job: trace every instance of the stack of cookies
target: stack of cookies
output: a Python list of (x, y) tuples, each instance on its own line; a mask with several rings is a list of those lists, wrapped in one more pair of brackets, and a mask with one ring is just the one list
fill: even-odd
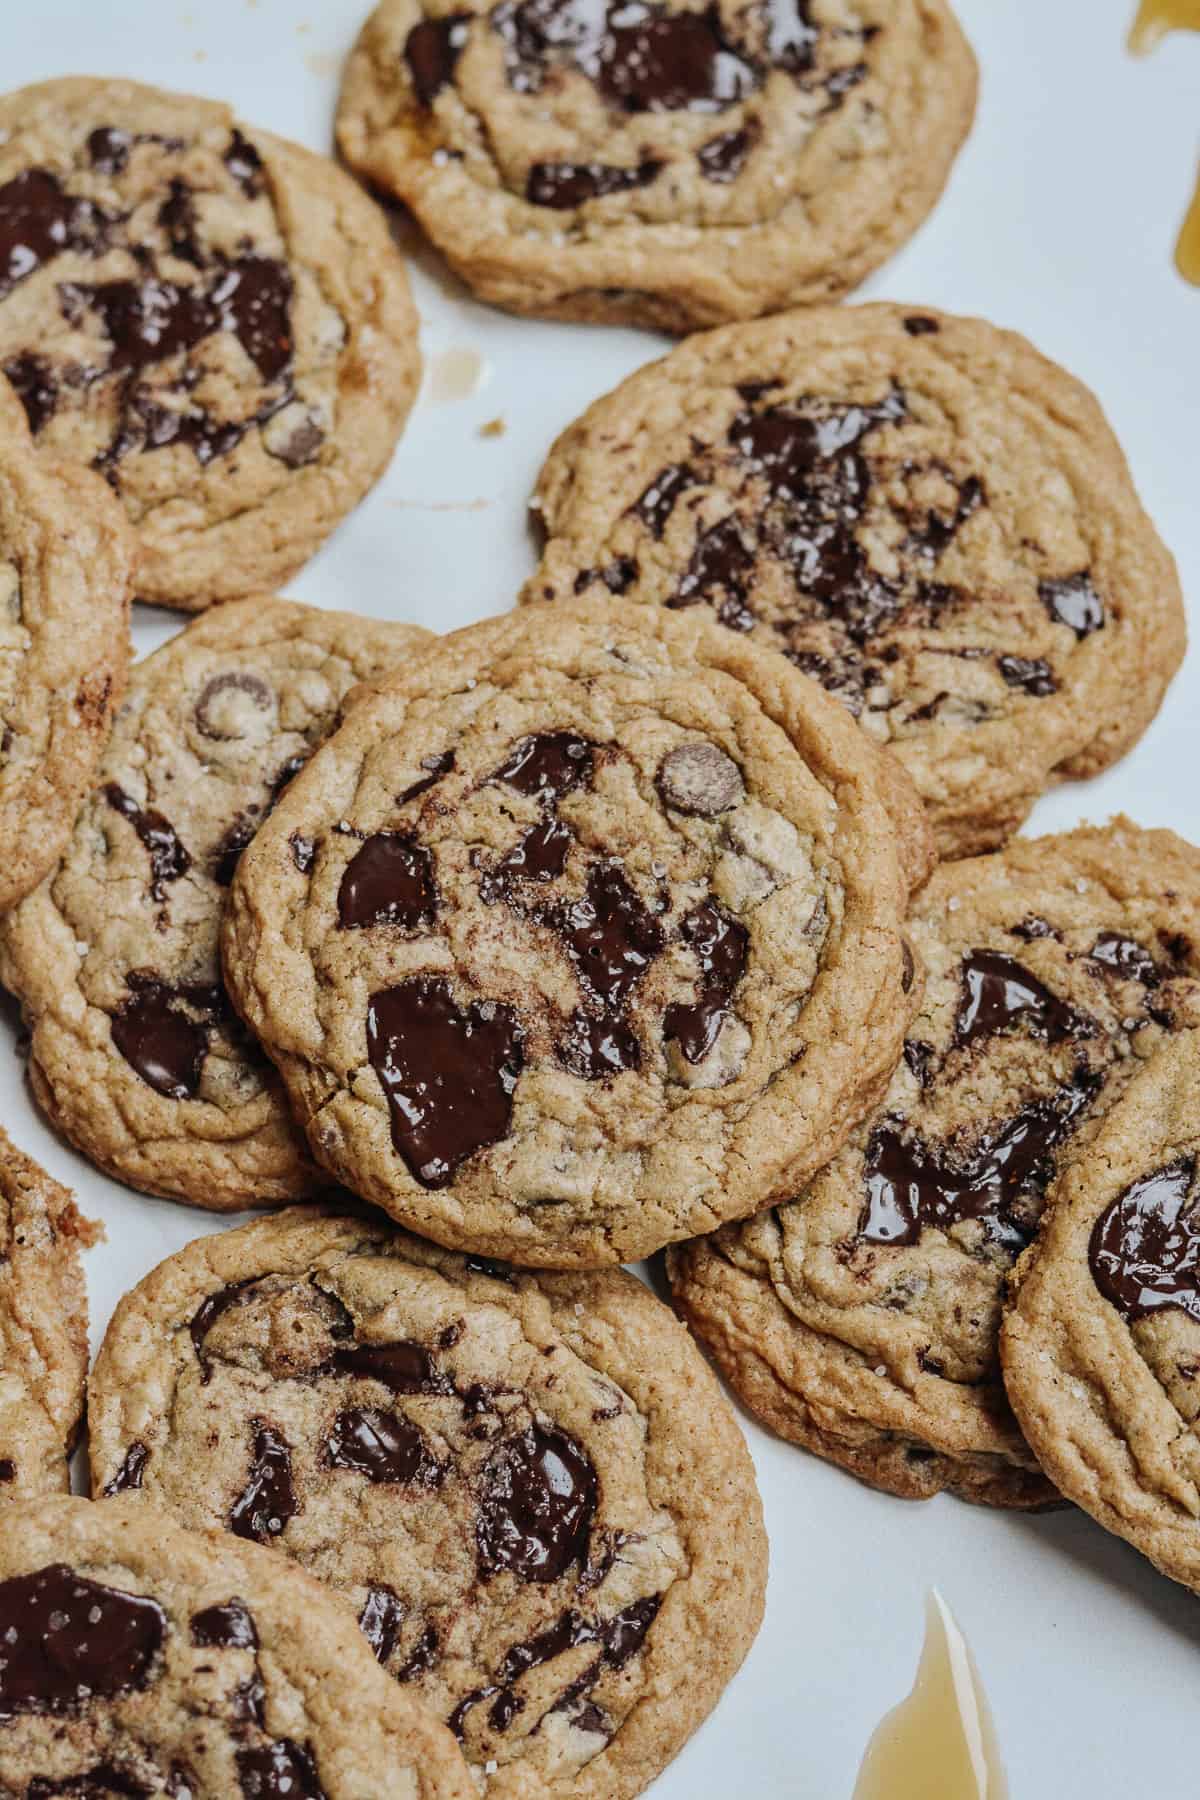
[[(0, 100), (0, 716), (0, 977), (22, 1004), (35, 1101), (84, 1157), (133, 1189), (211, 1211), (286, 1207), (172, 1255), (121, 1300), (88, 1383), (92, 1502), (65, 1496), (87, 1377), (81, 1218), (71, 1197), (0, 1134), (0, 1638), (0, 1787), (13, 1793), (332, 1800), (636, 1796), (686, 1742), (743, 1660), (762, 1618), (767, 1549), (750, 1453), (694, 1333), (747, 1408), (777, 1432), (889, 1493), (1033, 1508), (1072, 1498), (1199, 1589), (1200, 1228), (1191, 1209), (1200, 1149), (1200, 850), (1124, 819), (1036, 841), (1013, 836), (1050, 783), (1096, 773), (1130, 750), (1154, 715), (1185, 650), (1178, 579), (1093, 397), (1012, 333), (921, 307), (831, 305), (916, 227), (939, 193), (974, 108), (974, 62), (943, 0), (768, 0), (760, 7), (383, 0), (348, 64), (338, 135), (351, 165), (398, 195), (482, 297), (528, 314), (718, 328), (688, 339), (592, 406), (551, 448), (533, 497), (543, 550), (515, 608), (450, 636), (274, 597), (385, 468), (421, 368), (405, 272), (376, 206), (343, 171), (206, 103), (112, 81), (60, 80)], [(130, 671), (130, 596), (203, 614)], [(664, 1252), (668, 1305), (618, 1265)]]

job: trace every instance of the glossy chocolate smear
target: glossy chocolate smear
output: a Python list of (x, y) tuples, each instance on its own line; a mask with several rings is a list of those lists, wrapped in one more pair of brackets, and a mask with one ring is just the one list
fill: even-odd
[(1093, 1035), (1094, 1027), (1090, 1020), (1056, 995), (1018, 960), (999, 951), (976, 948), (963, 957), (961, 967), (961, 995), (954, 1025), (954, 1043), (961, 1047), (1021, 1025), (1032, 1035), (1051, 1043)]
[(169, 820), (160, 812), (152, 808), (143, 809), (116, 783), (107, 783), (103, 791), (108, 806), (131, 824), (149, 855), (151, 871), (151, 895), (157, 902), (165, 899), (165, 886), (183, 877), (191, 866), (191, 857)]
[(362, 1473), (373, 1483), (436, 1487), (445, 1473), (428, 1452), (421, 1431), (403, 1415), (377, 1408), (357, 1407), (340, 1411), (326, 1439), (325, 1448), (328, 1466)]
[(1069, 626), (1079, 640), (1104, 627), (1107, 618), (1104, 603), (1092, 584), (1089, 570), (1066, 578), (1044, 581), (1039, 584), (1038, 595), (1053, 621)]
[(380, 1663), (386, 1665), (395, 1650), (405, 1616), (405, 1608), (393, 1589), (385, 1585), (370, 1586), (358, 1617), (359, 1626)]
[(228, 1013), (223, 989), (196, 984), (174, 986), (142, 972), (131, 971), (126, 978), (129, 995), (112, 1016), (110, 1026), (113, 1043), (125, 1060), (148, 1085), (173, 1100), (190, 1100), (198, 1094), (211, 1028)]
[(150, 1452), (147, 1446), (139, 1440), (134, 1440), (129, 1446), (116, 1473), (103, 1489), (104, 1497), (111, 1497), (122, 1492), (141, 1489)]
[(85, 250), (97, 248), (106, 222), (95, 207), (66, 193), (58, 179), (48, 170), (33, 168), (23, 171), (0, 187), (0, 300), (5, 297), (20, 283), (69, 248)]
[(590, 200), (647, 186), (656, 179), (664, 165), (659, 161), (647, 158), (635, 166), (625, 167), (607, 164), (554, 161), (536, 162), (531, 167), (526, 181), (525, 197), (530, 204), (562, 210), (577, 208)]
[(466, 42), (472, 14), (462, 13), (434, 19), (424, 18), (410, 30), (405, 43), (405, 59), (417, 98), (422, 106), (429, 108), (439, 92), (452, 81), (458, 58)]
[(959, 1153), (950, 1145), (928, 1146), (917, 1135), (904, 1136), (901, 1121), (888, 1121), (876, 1129), (869, 1140), (864, 1172), (867, 1199), (858, 1224), (859, 1239), (889, 1245), (916, 1244), (926, 1225), (946, 1231), (962, 1220), (983, 1220), (993, 1241), (1015, 1254), (1028, 1242), (1034, 1230), (1020, 1201), (1023, 1195), (1041, 1196), (1052, 1173), (1051, 1152), (1070, 1135), (1103, 1082), (1101, 1074), (1081, 1068), (1059, 1092), (1026, 1102), (1013, 1117), (986, 1130), (971, 1150)]
[(737, 102), (762, 85), (763, 71), (727, 40), (716, 5), (703, 12), (670, 10), (649, 0), (535, 0), (522, 0), (522, 4), (502, 4), (492, 12), (492, 26), (505, 42), (509, 84), (520, 93), (540, 92), (550, 68), (571, 68), (586, 75), (610, 104), (628, 113), (684, 110), (715, 113)]
[(398, 1340), (390, 1343), (348, 1345), (338, 1349), (323, 1372), (356, 1376), (380, 1382), (395, 1393), (414, 1394), (448, 1394), (454, 1391), (449, 1377), (439, 1369), (430, 1351), (425, 1346), (410, 1341)]
[(152, 1598), (93, 1582), (62, 1563), (0, 1581), (0, 1721), (21, 1713), (59, 1714), (73, 1711), (95, 1698), (108, 1698), (148, 1685), (166, 1636), (168, 1616)]
[(236, 1763), (243, 1800), (328, 1800), (311, 1753), (293, 1741), (285, 1738), (260, 1747), (240, 1749), (236, 1752)]
[(524, 1035), (513, 1007), (490, 1001), (474, 1001), (460, 1010), (446, 980), (418, 976), (372, 994), (367, 1013), (367, 1051), (390, 1107), (392, 1142), (416, 1180), (429, 1189), (448, 1185), (461, 1163), (480, 1149), (504, 1139), (510, 1128), (514, 1090), (524, 1062)]
[(1095, 1224), (1089, 1246), (1089, 1264), (1098, 1289), (1130, 1323), (1164, 1308), (1175, 1308), (1200, 1321), (1200, 1217), (1190, 1196), (1196, 1170), (1195, 1156), (1183, 1156), (1131, 1184), (1107, 1207)]
[(590, 785), (594, 771), (594, 744), (572, 732), (563, 731), (527, 737), (519, 741), (509, 756), (490, 779), (507, 785), (519, 793), (550, 803), (556, 802), (577, 787)]
[(291, 1450), (285, 1439), (272, 1425), (260, 1419), (253, 1422), (253, 1461), (246, 1486), (232, 1506), (227, 1522), (229, 1530), (241, 1537), (265, 1543), (280, 1534), (299, 1509), (293, 1484)]
[(681, 939), (691, 947), (697, 959), (700, 973), (696, 999), (689, 1003), (673, 1003), (664, 1014), (664, 1037), (677, 1041), (686, 1060), (693, 1065), (700, 1063), (712, 1050), (728, 1013), (730, 1000), (745, 971), (750, 937), (745, 927), (727, 913), (712, 896), (685, 915), (680, 926)]
[(563, 1431), (530, 1425), (521, 1435), (505, 1440), (491, 1456), (482, 1474), (476, 1532), (479, 1571), (483, 1580), (507, 1569), (526, 1582), (549, 1583), (558, 1579), (573, 1563), (586, 1564), (590, 1529), (598, 1498), (598, 1479), (590, 1458), (578, 1442)]
[(235, 1597), (224, 1603), (211, 1606), (194, 1614), (190, 1622), (191, 1641), (195, 1647), (258, 1649), (259, 1639), (253, 1617), (244, 1602)]
[(339, 886), (338, 901), (339, 924), (342, 929), (358, 929), (386, 925), (413, 931), (427, 930), (433, 923), (437, 902), (432, 853), (407, 833), (379, 832), (367, 839), (347, 866)]

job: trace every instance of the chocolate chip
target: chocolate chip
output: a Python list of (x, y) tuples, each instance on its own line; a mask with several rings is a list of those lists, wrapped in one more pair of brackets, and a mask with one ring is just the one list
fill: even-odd
[(549, 1583), (558, 1579), (572, 1563), (586, 1563), (588, 1540), (598, 1498), (597, 1474), (583, 1447), (563, 1431), (530, 1425), (524, 1432), (499, 1444), (486, 1465), (480, 1480), (480, 1505), (475, 1525), (480, 1576), (485, 1580), (505, 1569), (527, 1582)]
[(574, 732), (564, 731), (527, 737), (520, 740), (506, 760), (489, 779), (495, 782), (503, 782), (517, 792), (547, 802), (556, 802), (577, 787), (590, 785), (593, 777), (595, 746)]
[(410, 931), (427, 930), (432, 924), (438, 907), (432, 853), (407, 833), (381, 832), (367, 838), (345, 870), (338, 890), (338, 912), (340, 929), (364, 929), (389, 925)]
[(998, 951), (975, 949), (963, 956), (961, 967), (962, 992), (954, 1026), (954, 1043), (962, 1047), (1021, 1023), (1035, 1036), (1051, 1043), (1093, 1035), (1094, 1023), (1056, 995), (1018, 960)]
[(17, 1463), (10, 1457), (0, 1457), (0, 1483), (7, 1484), (14, 1482), (17, 1474)]
[(316, 1767), (308, 1751), (289, 1739), (280, 1739), (263, 1746), (236, 1750), (236, 1761), (243, 1800), (327, 1800), (326, 1792), (321, 1785)]
[(298, 469), (314, 463), (318, 458), (326, 435), (321, 425), (310, 415), (303, 415), (286, 430), (268, 427), (263, 436), (264, 445), (271, 455), (291, 469)]
[(703, 740), (694, 740), (678, 746), (663, 758), (657, 774), (657, 785), (664, 804), (684, 814), (713, 817), (740, 804), (746, 796), (740, 769), (731, 757), (716, 744)]
[(92, 168), (101, 174), (112, 175), (120, 174), (127, 164), (133, 139), (127, 131), (113, 127), (98, 127), (91, 132), (87, 140), (87, 149)]
[(1092, 584), (1089, 570), (1068, 577), (1044, 581), (1039, 584), (1039, 597), (1053, 620), (1069, 627), (1079, 640), (1104, 627), (1106, 620), (1104, 603)]
[(152, 808), (142, 809), (117, 783), (109, 783), (102, 789), (108, 806), (129, 822), (149, 854), (151, 867), (151, 895), (160, 902), (165, 896), (165, 885), (181, 878), (191, 866), (191, 857), (168, 819), (160, 812)]
[(700, 973), (696, 999), (689, 1003), (674, 1003), (665, 1010), (663, 1029), (665, 1038), (677, 1041), (684, 1056), (693, 1066), (703, 1061), (715, 1044), (729, 1010), (730, 1001), (745, 971), (750, 937), (745, 926), (730, 916), (712, 896), (692, 909), (680, 923), (680, 939), (690, 946), (697, 959)]
[(92, 1581), (63, 1563), (0, 1581), (0, 1721), (22, 1713), (59, 1714), (74, 1712), (90, 1701), (145, 1688), (155, 1670), (167, 1633), (167, 1615), (153, 1599)]
[(409, 32), (405, 42), (404, 56), (417, 98), (422, 106), (429, 108), (439, 92), (452, 80), (459, 55), (466, 43), (472, 14), (462, 13), (420, 20)]
[(198, 986), (175, 986), (136, 971), (126, 976), (129, 996), (111, 1017), (110, 1028), (113, 1044), (138, 1075), (150, 1086), (171, 1100), (190, 1100), (198, 1093), (211, 1028), (227, 1011), (223, 989)]
[(443, 1480), (444, 1471), (428, 1451), (422, 1433), (408, 1418), (391, 1411), (369, 1407), (354, 1407), (339, 1412), (324, 1444), (328, 1466), (364, 1474), (371, 1483), (435, 1487)]
[(1183, 1156), (1132, 1183), (1104, 1210), (1094, 1226), (1089, 1245), (1089, 1263), (1098, 1289), (1130, 1324), (1166, 1307), (1178, 1310), (1200, 1322), (1200, 1218), (1190, 1197), (1196, 1169), (1195, 1156)]
[(292, 1478), (291, 1449), (282, 1435), (266, 1421), (257, 1418), (253, 1423), (253, 1461), (246, 1485), (232, 1506), (227, 1521), (228, 1529), (238, 1536), (263, 1543), (279, 1535), (299, 1509)]
[(524, 195), (530, 204), (557, 209), (574, 209), (590, 200), (646, 186), (654, 181), (664, 166), (660, 161), (646, 158), (636, 166), (629, 168), (597, 163), (537, 162), (530, 167)]
[(248, 671), (224, 671), (208, 679), (195, 703), (194, 716), (197, 728), (208, 740), (224, 742), (234, 741), (248, 736), (247, 719), (255, 713), (273, 715), (275, 707), (275, 694), (262, 678)]
[(263, 166), (261, 157), (255, 146), (234, 126), (229, 143), (223, 155), (225, 166), (246, 195), (252, 199), (258, 197), (263, 188)]
[(1102, 932), (1097, 937), (1089, 953), (1089, 959), (1109, 971), (1138, 981), (1148, 987), (1156, 986), (1160, 980), (1160, 973), (1149, 951), (1137, 941), (1113, 932)]
[(211, 1606), (193, 1615), (190, 1623), (191, 1641), (195, 1647), (258, 1649), (259, 1639), (253, 1617), (244, 1602), (233, 1597), (228, 1602)]
[(226, 1311), (249, 1303), (253, 1299), (258, 1283), (253, 1279), (228, 1285), (207, 1296), (201, 1303), (190, 1321), (189, 1332), (194, 1351), (201, 1368), (202, 1385), (207, 1385), (211, 1377), (211, 1368), (205, 1353), (205, 1342), (209, 1333)]
[(395, 1393), (416, 1394), (448, 1394), (454, 1391), (450, 1380), (438, 1367), (430, 1351), (424, 1346), (410, 1341), (399, 1340), (385, 1343), (358, 1343), (338, 1348), (324, 1372), (353, 1376), (378, 1381)]
[(146, 1444), (135, 1439), (129, 1446), (116, 1473), (103, 1489), (105, 1497), (111, 1497), (121, 1492), (142, 1489), (145, 1468), (150, 1454)]
[(927, 315), (914, 314), (906, 316), (903, 320), (903, 327), (907, 334), (914, 337), (939, 333), (940, 327), (937, 320)]

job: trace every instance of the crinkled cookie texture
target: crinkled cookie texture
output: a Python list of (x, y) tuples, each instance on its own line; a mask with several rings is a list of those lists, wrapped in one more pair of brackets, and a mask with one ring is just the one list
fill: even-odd
[(1015, 1291), (1000, 1337), (1005, 1386), (1028, 1440), (1063, 1494), (1147, 1555), (1164, 1573), (1200, 1591), (1200, 1447), (1195, 1383), (1200, 1370), (1200, 1247), (1196, 1203), (1197, 1158), (1200, 1153), (1200, 1034), (1185, 1031), (1156, 1055), (1108, 1117), (1101, 1133), (1056, 1185), (1046, 1226), (1016, 1270)]
[(240, 1544), (223, 1532), (185, 1532), (164, 1513), (133, 1501), (54, 1498), (7, 1515), (0, 1541), (0, 1718), (0, 1788), (16, 1800), (42, 1800), (46, 1796), (136, 1796), (156, 1800), (470, 1800), (477, 1792), (449, 1732), (382, 1674), (343, 1606), (317, 1582), (254, 1544)]
[(98, 479), (72, 464), (35, 453), (21, 407), (9, 385), (0, 376), (0, 909), (7, 908), (36, 886), (58, 860), (85, 789), (92, 778), (125, 684), (129, 655), (128, 617), (134, 566), (134, 539), (119, 508)]
[(238, 123), (224, 105), (114, 80), (71, 78), (26, 88), (0, 98), (0, 367), (16, 388), (40, 444), (103, 472), (123, 502), (140, 540), (139, 597), (188, 610), (280, 585), (300, 567), (384, 470), (415, 394), (419, 371), (416, 321), (402, 264), (378, 211), (345, 174), (325, 158)]
[(97, 1364), (90, 1395), (93, 1490), (136, 1489), (188, 1525), (214, 1525), (271, 1545), (341, 1591), (384, 1669), (451, 1726), (485, 1790), (497, 1800), (610, 1799), (639, 1794), (707, 1714), (747, 1651), (761, 1619), (767, 1550), (752, 1466), (733, 1417), (708, 1369), (668, 1309), (624, 1271), (535, 1276), (445, 1252), (383, 1226), (317, 1209), (299, 1209), (192, 1245), (162, 1264), (120, 1303)]
[(68, 1457), (80, 1429), (88, 1355), (86, 1283), (78, 1249), (91, 1241), (91, 1228), (76, 1209), (73, 1195), (19, 1150), (0, 1129), (0, 1503), (67, 1490)]
[(927, 973), (922, 1007), (910, 1027), (901, 1065), (880, 1108), (792, 1205), (672, 1253), (671, 1278), (677, 1304), (748, 1405), (780, 1433), (890, 1492), (919, 1499), (946, 1487), (972, 1500), (1017, 1507), (1047, 1503), (1054, 1495), (1004, 1401), (998, 1350), (1001, 1306), (1012, 1265), (1038, 1229), (1047, 1187), (1064, 1163), (1083, 1152), (1138, 1072), (1177, 1029), (1200, 1021), (1200, 852), (1167, 831), (1144, 831), (1120, 818), (1108, 826), (1012, 844), (1001, 854), (941, 867), (917, 903), (906, 927)]
[(1022, 339), (985, 323), (888, 304), (800, 313), (697, 337), (626, 380), (559, 437), (541, 473), (534, 504), (550, 540), (525, 599), (621, 595), (657, 606), (710, 609), (728, 630), (773, 646), (845, 703), (870, 738), (899, 757), (927, 806), (943, 856), (971, 855), (1003, 844), (1051, 780), (1092, 775), (1127, 751), (1152, 719), (1183, 654), (1186, 629), (1176, 569), (1137, 498), (1123, 454), (1091, 394)]
[(356, 709), (295, 782), (242, 860), (230, 897), (222, 946), (233, 1001), (278, 1066), (316, 1157), (338, 1180), (433, 1240), (538, 1266), (580, 1267), (631, 1259), (782, 1197), (827, 1160), (887, 1081), (899, 1053), (912, 969), (901, 939), (906, 887), (872, 748), (816, 685), (696, 613), (685, 618), (611, 601), (606, 607), (529, 608), (452, 635)]
[(419, 654), (430, 635), (414, 625), (378, 622), (264, 597), (226, 604), (196, 622), (134, 668), (126, 702), (57, 871), (0, 923), (0, 976), (20, 998), (31, 1033), (30, 1077), (36, 1098), (52, 1122), (101, 1168), (136, 1187), (210, 1208), (229, 1209), (302, 1197), (323, 1183), (294, 1127), (277, 1076), (237, 1020), (224, 993), (219, 960), (219, 919), (240, 855), (286, 785), (334, 725), (349, 691)]
[(349, 164), (409, 206), (428, 235), (480, 297), (518, 312), (687, 330), (842, 296), (907, 240), (935, 204), (974, 114), (975, 59), (944, 0), (716, 0), (707, 5), (670, 0), (383, 0), (371, 17), (348, 64), (338, 118), (338, 138)]

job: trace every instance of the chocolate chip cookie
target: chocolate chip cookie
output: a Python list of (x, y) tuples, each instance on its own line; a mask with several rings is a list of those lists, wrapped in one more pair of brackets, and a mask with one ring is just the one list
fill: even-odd
[(849, 1144), (791, 1205), (673, 1252), (670, 1276), (677, 1303), (747, 1404), (779, 1432), (880, 1487), (909, 1498), (945, 1489), (995, 1505), (1043, 1504), (1054, 1496), (1005, 1401), (997, 1352), (1001, 1307), (1011, 1267), (1037, 1231), (1048, 1185), (1067, 1159), (1083, 1151), (1142, 1066), (1181, 1027), (1200, 1020), (1200, 852), (1167, 831), (1144, 831), (1120, 818), (1110, 825), (1032, 841), (1019, 839), (998, 855), (942, 866), (916, 904), (907, 928), (927, 972), (924, 997), (887, 1098)]
[(1123, 455), (1092, 396), (1020, 338), (982, 322), (890, 305), (799, 313), (698, 337), (631, 377), (562, 434), (543, 468), (534, 504), (550, 538), (526, 599), (622, 595), (658, 606), (710, 609), (728, 630), (773, 646), (844, 702), (870, 737), (900, 758), (929, 809), (942, 855), (967, 855), (1000, 846), (1051, 780), (1092, 775), (1126, 752), (1153, 717), (1184, 652), (1185, 626), (1176, 568), (1137, 499)]
[(238, 859), (283, 789), (335, 722), (349, 690), (419, 652), (429, 635), (416, 626), (371, 621), (264, 597), (226, 604), (193, 624), (135, 668), (124, 708), (57, 871), (0, 923), (0, 975), (21, 1000), (31, 1035), (30, 1076), (36, 1098), (54, 1124), (100, 1167), (136, 1187), (216, 1210), (298, 1198), (320, 1185), (272, 1068), (248, 1039), (226, 999), (219, 964), (219, 919)]
[(667, 0), (383, 0), (371, 17), (348, 64), (338, 119), (338, 138), (350, 166), (404, 201), (453, 267), (482, 298), (516, 311), (554, 317), (639, 323), (679, 332), (841, 296), (908, 239), (936, 202), (974, 114), (975, 61), (945, 0), (713, 0), (707, 5)]
[(0, 1504), (68, 1488), (68, 1457), (80, 1430), (88, 1356), (86, 1287), (78, 1247), (91, 1241), (91, 1228), (78, 1212), (72, 1195), (15, 1146), (0, 1129)]
[(1026, 1436), (1059, 1488), (1110, 1530), (1128, 1539), (1168, 1575), (1200, 1591), (1200, 1448), (1195, 1387), (1200, 1370), (1200, 1251), (1195, 1182), (1200, 1139), (1200, 1033), (1182, 1032), (1153, 1058), (1108, 1117), (1089, 1150), (1067, 1169), (1052, 1194), (1049, 1216), (1036, 1246), (1020, 1261), (1000, 1340), (1005, 1386)]
[(630, 1259), (782, 1197), (827, 1160), (887, 1081), (899, 1053), (913, 968), (900, 938), (906, 887), (872, 749), (839, 706), (781, 660), (719, 628), (702, 610), (683, 616), (614, 601), (519, 611), (452, 635), (359, 707), (295, 782), (242, 860), (225, 915), (224, 964), (234, 1003), (280, 1069), (316, 1157), (339, 1181), (435, 1241), (539, 1266), (584, 1267)]
[(83, 795), (92, 778), (124, 687), (129, 657), (128, 617), (134, 564), (134, 540), (120, 509), (95, 476), (50, 456), (37, 456), (16, 394), (0, 376), (0, 910), (9, 907), (36, 886), (58, 860)]
[(61, 1796), (162, 1796), (180, 1800), (473, 1800), (476, 1790), (448, 1731), (382, 1674), (343, 1606), (310, 1577), (260, 1548), (218, 1532), (191, 1533), (137, 1502), (58, 1498), (8, 1514), (0, 1542), (0, 1719), (0, 1788), (21, 1800)]
[(419, 370), (416, 323), (403, 267), (377, 209), (332, 162), (238, 122), (224, 105), (113, 80), (67, 78), (0, 97), (0, 367), (17, 390), (39, 443), (101, 471), (120, 497), (140, 539), (139, 595), (186, 611), (280, 585), (299, 568), (384, 471), (415, 393)]
[(214, 1525), (273, 1546), (343, 1592), (381, 1665), (451, 1725), (490, 1795), (615, 1797), (640, 1793), (708, 1713), (753, 1640), (762, 1612), (767, 1547), (751, 1462), (730, 1410), (686, 1333), (646, 1288), (623, 1271), (535, 1276), (437, 1249), (382, 1225), (306, 1207), (195, 1243), (162, 1264), (120, 1303), (96, 1366), (89, 1407), (94, 1491), (136, 1490), (189, 1525)]

